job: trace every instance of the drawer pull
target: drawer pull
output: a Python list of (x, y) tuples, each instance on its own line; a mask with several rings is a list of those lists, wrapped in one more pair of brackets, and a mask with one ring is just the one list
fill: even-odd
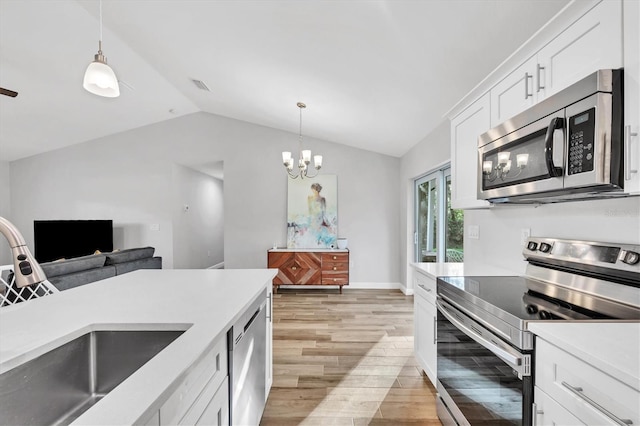
[(539, 410), (536, 403), (533, 403), (532, 406), (532, 411), (533, 417), (532, 415), (533, 422), (532, 426), (537, 426), (537, 419), (538, 415), (543, 415), (544, 413), (544, 411), (543, 410)]
[(334, 266), (333, 269), (335, 271), (337, 271), (337, 267)]
[(295, 266), (294, 266), (290, 269), (295, 270), (298, 268)]
[(338, 257), (334, 255), (333, 258), (333, 260), (336, 260), (337, 258)]
[(562, 385), (577, 396), (592, 406), (596, 409), (604, 414), (616, 423), (622, 426), (631, 425), (633, 424), (632, 420), (628, 419), (622, 419), (618, 417), (584, 394), (582, 387), (575, 387), (571, 385), (564, 381), (561, 381)]

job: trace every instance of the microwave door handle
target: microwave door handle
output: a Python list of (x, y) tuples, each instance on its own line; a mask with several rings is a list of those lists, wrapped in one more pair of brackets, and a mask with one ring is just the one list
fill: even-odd
[(563, 168), (555, 166), (553, 159), (553, 136), (556, 130), (564, 128), (564, 118), (560, 117), (554, 117), (551, 121), (547, 129), (545, 140), (545, 158), (548, 172), (551, 177), (561, 177), (563, 174)]

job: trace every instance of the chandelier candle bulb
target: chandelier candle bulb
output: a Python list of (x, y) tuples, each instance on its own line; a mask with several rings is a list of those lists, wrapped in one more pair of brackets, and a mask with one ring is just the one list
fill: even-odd
[(292, 157), (291, 152), (282, 152), (282, 156), (283, 162), (286, 166), (287, 165), (292, 162)]
[(308, 164), (310, 162), (311, 158), (311, 151), (309, 150), (303, 150), (302, 153), (302, 157), (304, 162)]
[(322, 155), (316, 155), (315, 154), (314, 159), (315, 168), (318, 169), (322, 166)]

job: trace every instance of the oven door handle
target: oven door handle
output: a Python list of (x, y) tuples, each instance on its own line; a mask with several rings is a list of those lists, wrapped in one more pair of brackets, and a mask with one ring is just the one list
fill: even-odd
[(547, 129), (545, 139), (545, 149), (544, 151), (546, 164), (550, 177), (563, 177), (563, 168), (555, 166), (553, 159), (553, 136), (556, 130), (564, 128), (564, 117), (554, 117), (551, 121)]
[(520, 377), (531, 375), (526, 357), (529, 355), (523, 355), (516, 351), (503, 348), (483, 336), (465, 324), (448, 311), (456, 309), (442, 300), (437, 300), (436, 303), (439, 312), (456, 327), (462, 331), (468, 336), (500, 358), (504, 362), (517, 371)]

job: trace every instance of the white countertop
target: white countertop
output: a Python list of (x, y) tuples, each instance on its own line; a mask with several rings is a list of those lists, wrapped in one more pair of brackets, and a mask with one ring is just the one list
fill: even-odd
[(593, 322), (585, 322), (573, 323), (552, 321), (548, 322), (530, 323), (529, 328), (532, 332), (541, 338), (592, 365), (640, 392), (640, 322), (627, 323)]
[(0, 309), (0, 374), (92, 330), (186, 330), (182, 335), (76, 420), (82, 424), (133, 424), (140, 421), (159, 408), (164, 400), (173, 392), (192, 364), (198, 360), (219, 336), (223, 335), (244, 310), (269, 286), (277, 271), (273, 269), (237, 270), (141, 270), (100, 281), (20, 304)]
[(489, 265), (481, 267), (471, 267), (462, 263), (439, 263), (420, 262), (411, 264), (414, 269), (429, 276), (434, 279), (440, 276), (461, 276), (465, 275), (474, 276), (505, 276), (518, 275), (517, 273)]
[(415, 270), (423, 273), (434, 279), (435, 279), (439, 276), (460, 276), (464, 275), (464, 263), (438, 263), (421, 262), (417, 263), (411, 263)]

